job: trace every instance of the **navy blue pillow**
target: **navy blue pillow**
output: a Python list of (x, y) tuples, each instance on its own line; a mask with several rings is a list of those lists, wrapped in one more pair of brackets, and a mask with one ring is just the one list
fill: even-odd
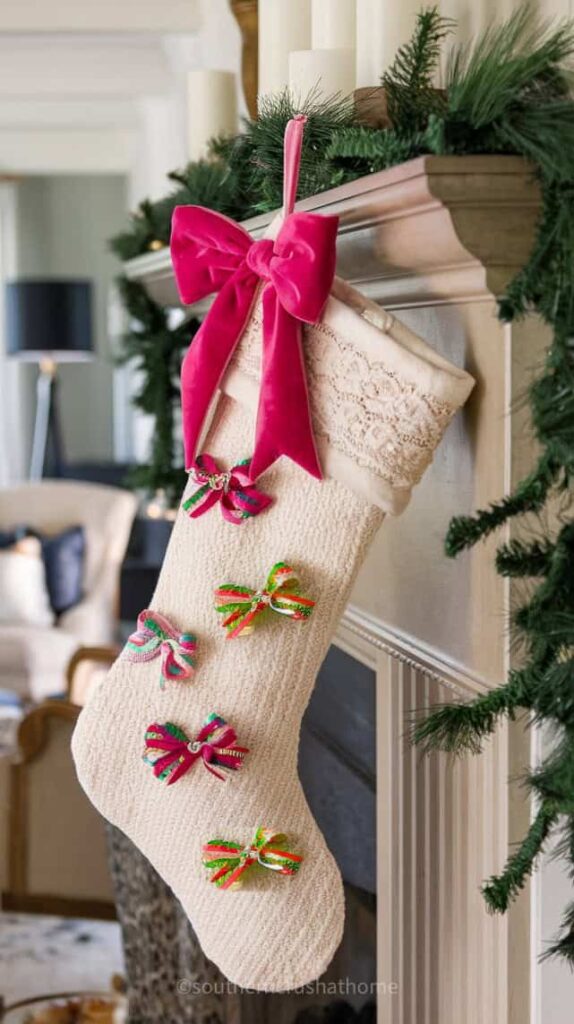
[(30, 530), (40, 539), (45, 569), (47, 588), (52, 608), (57, 615), (62, 614), (80, 602), (83, 595), (83, 578), (86, 546), (84, 528), (80, 526), (73, 526), (53, 537)]
[(56, 615), (60, 615), (80, 602), (83, 596), (83, 581), (85, 557), (85, 535), (83, 526), (72, 526), (56, 536), (45, 535), (26, 525), (20, 524), (7, 531), (0, 531), (0, 549), (11, 547), (26, 536), (34, 536), (40, 541), (42, 557), (44, 563), (46, 583), (51, 606)]
[(0, 531), (0, 549), (4, 549), (12, 547), (29, 534), (29, 530), (27, 526), (21, 524), (7, 531)]

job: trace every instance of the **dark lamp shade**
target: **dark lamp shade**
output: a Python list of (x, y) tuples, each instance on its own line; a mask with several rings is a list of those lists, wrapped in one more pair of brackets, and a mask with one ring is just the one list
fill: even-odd
[(86, 280), (21, 280), (6, 283), (6, 337), (8, 354), (20, 359), (37, 362), (46, 357), (53, 357), (55, 361), (82, 361), (90, 358), (92, 347), (92, 283)]

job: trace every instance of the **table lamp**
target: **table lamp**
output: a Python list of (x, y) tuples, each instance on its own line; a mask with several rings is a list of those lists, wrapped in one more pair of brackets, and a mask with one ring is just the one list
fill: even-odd
[(63, 449), (57, 399), (57, 364), (64, 362), (80, 362), (90, 360), (92, 353), (92, 283), (87, 280), (33, 280), (9, 281), (6, 286), (6, 320), (7, 354), (22, 361), (38, 363), (37, 402), (30, 470), (30, 479), (37, 480), (43, 477), (48, 446), (51, 450), (53, 476), (61, 475), (63, 460)]

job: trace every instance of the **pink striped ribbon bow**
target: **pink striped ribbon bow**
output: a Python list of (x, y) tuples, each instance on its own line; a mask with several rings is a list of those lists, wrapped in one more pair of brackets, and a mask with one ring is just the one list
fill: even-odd
[(195, 762), (201, 759), (205, 768), (219, 779), (225, 781), (225, 773), (239, 770), (242, 766), (245, 755), (249, 752), (248, 748), (238, 746), (236, 732), (217, 713), (211, 713), (195, 738), (191, 741), (182, 729), (170, 722), (151, 724), (146, 731), (144, 761), (152, 766), (155, 776), (169, 785), (174, 783), (192, 768)]
[(238, 463), (228, 471), (222, 471), (213, 457), (207, 453), (198, 456), (189, 471), (191, 477), (197, 487), (182, 506), (191, 518), (198, 518), (214, 505), (219, 502), (223, 517), (230, 522), (239, 524), (263, 511), (273, 502), (272, 498), (256, 488), (250, 482), (250, 458)]
[(133, 662), (145, 662), (161, 657), (160, 684), (163, 690), (167, 681), (189, 679), (195, 672), (197, 644), (195, 635), (188, 632), (182, 633), (170, 623), (166, 617), (150, 609), (146, 609), (139, 614), (136, 631), (129, 637), (124, 650), (126, 659)]
[(218, 213), (199, 206), (176, 206), (172, 221), (171, 256), (181, 300), (188, 305), (217, 292), (209, 312), (188, 351), (182, 367), (182, 405), (186, 467), (192, 466), (206, 414), (247, 324), (261, 283), (263, 281), (263, 359), (254, 451), (249, 472), (253, 481), (281, 455), (286, 455), (319, 480), (322, 476), (312, 428), (302, 345), (302, 323), (316, 323), (320, 318), (331, 288), (335, 269), (338, 217), (293, 212), (300, 166), (302, 140), (306, 118), (300, 115), (289, 122), (285, 134), (284, 219), (276, 239), (254, 240), (243, 227)]

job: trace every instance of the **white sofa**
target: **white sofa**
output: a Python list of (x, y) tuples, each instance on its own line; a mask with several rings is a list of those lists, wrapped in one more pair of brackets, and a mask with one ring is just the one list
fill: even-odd
[(85, 531), (86, 553), (83, 601), (61, 616), (54, 627), (42, 628), (5, 624), (0, 624), (0, 687), (18, 693), (22, 698), (37, 701), (66, 691), (66, 668), (74, 652), (81, 646), (107, 645), (113, 642), (118, 610), (119, 571), (126, 549), (137, 505), (134, 494), (117, 488), (74, 481), (47, 480), (0, 491), (0, 530), (7, 530), (19, 524), (25, 524), (47, 534), (58, 533), (71, 526), (82, 525)]

